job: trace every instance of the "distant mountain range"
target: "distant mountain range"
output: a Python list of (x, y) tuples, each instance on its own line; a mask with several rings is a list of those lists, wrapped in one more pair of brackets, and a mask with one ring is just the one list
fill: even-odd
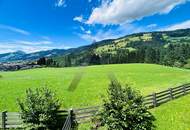
[(66, 49), (57, 49), (45, 51), (43, 51), (27, 54), (21, 51), (19, 51), (11, 53), (0, 54), (0, 62), (5, 62), (26, 61), (31, 61), (36, 60), (42, 57), (53, 57), (56, 59), (61, 59), (60, 57), (67, 55), (72, 53), (76, 55), (83, 55), (88, 52), (91, 51), (95, 52), (95, 53), (100, 55), (104, 53), (114, 53), (118, 49), (126, 49), (130, 51), (134, 50), (137, 48), (133, 46), (138, 46), (142, 44), (151, 44), (151, 46), (153, 46), (166, 45), (170, 43), (175, 44), (182, 43), (189, 44), (190, 42), (190, 29), (183, 29), (181, 30), (169, 31), (151, 32), (139, 33), (125, 36), (117, 39), (113, 39), (105, 40), (89, 45), (65, 50)]
[(36, 60), (42, 57), (50, 57), (54, 56), (63, 55), (71, 51), (72, 49), (67, 50), (63, 49), (53, 49), (55, 50), (40, 51), (41, 52), (30, 53), (28, 54), (22, 51), (12, 52), (10, 53), (0, 54), (0, 62), (8, 62), (23, 61), (31, 61)]

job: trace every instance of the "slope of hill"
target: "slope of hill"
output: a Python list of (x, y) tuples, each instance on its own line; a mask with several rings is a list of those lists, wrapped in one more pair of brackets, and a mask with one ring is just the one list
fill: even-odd
[(27, 54), (21, 51), (17, 51), (17, 52), (10, 53), (0, 54), (0, 62), (11, 61), (15, 59), (19, 59), (25, 55)]
[(54, 58), (55, 62), (56, 60), (60, 66), (71, 66), (99, 64), (104, 64), (127, 63), (151, 63), (162, 64), (172, 66), (182, 67), (186, 64), (188, 64), (188, 60), (190, 57), (190, 29), (186, 29), (182, 30), (171, 31), (161, 32), (153, 32), (139, 33), (130, 35), (117, 39), (113, 39), (101, 41), (88, 46), (82, 47), (77, 49), (73, 52), (68, 55), (59, 56)]

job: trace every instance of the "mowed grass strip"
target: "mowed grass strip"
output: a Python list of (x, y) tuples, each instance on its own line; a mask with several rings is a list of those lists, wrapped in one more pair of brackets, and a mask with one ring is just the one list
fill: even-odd
[[(109, 74), (113, 73), (117, 79), (119, 81), (123, 84), (129, 83), (136, 89), (141, 91), (142, 94), (145, 95), (167, 89), (169, 87), (174, 87), (184, 83), (190, 82), (190, 71), (188, 70), (149, 64), (122, 64), (118, 65), (106, 65), (83, 67), (59, 68), (45, 68), (28, 70), (11, 72), (1, 72), (0, 75), (4, 76), (0, 80), (0, 111), (6, 110), (11, 111), (19, 111), (16, 103), (16, 99), (24, 97), (26, 88), (34, 88), (47, 86), (57, 93), (58, 97), (62, 102), (62, 108), (77, 108), (89, 106), (97, 105), (101, 103), (101, 96), (106, 94), (107, 89), (109, 82)], [(76, 74), (81, 72), (81, 68), (83, 74), (80, 78), (80, 82), (78, 82), (75, 88), (69, 91), (69, 87), (76, 76)]]

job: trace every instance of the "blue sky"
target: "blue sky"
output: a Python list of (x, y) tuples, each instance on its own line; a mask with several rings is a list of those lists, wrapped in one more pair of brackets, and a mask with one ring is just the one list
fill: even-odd
[(20, 50), (28, 53), (33, 52), (57, 48), (59, 49), (75, 47), (90, 44), (94, 41), (99, 41), (104, 39), (117, 38), (131, 33), (151, 31), (164, 30), (172, 30), (184, 28), (190, 28), (190, 0), (116, 0), (0, 0), (0, 53), (12, 52)]

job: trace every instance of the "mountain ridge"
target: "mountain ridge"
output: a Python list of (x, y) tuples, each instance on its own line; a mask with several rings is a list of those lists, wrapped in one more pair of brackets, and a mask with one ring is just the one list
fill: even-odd
[[(176, 42), (175, 39), (171, 39), (174, 41), (167, 41), (169, 38), (182, 37), (181, 40), (184, 36), (190, 38), (190, 28), (186, 29), (182, 29), (171, 31), (161, 31), (147, 32), (133, 33), (135, 34), (126, 35), (122, 37), (114, 39), (106, 39), (89, 45), (81, 46), (76, 48), (64, 49), (56, 49), (31, 53), (26, 53), (22, 51), (11, 52), (9, 53), (0, 54), (0, 62), (8, 62), (27, 61), (33, 61), (38, 59), (42, 57), (57, 57), (65, 55), (72, 53), (80, 53), (87, 50), (92, 49), (94, 49), (99, 48), (96, 50), (96, 53), (104, 52), (106, 49), (104, 48), (113, 49), (113, 48), (107, 46), (109, 46), (118, 44), (119, 45), (118, 48), (133, 48), (129, 46), (127, 47), (127, 42), (131, 43), (130, 44), (134, 42), (139, 42), (143, 43), (147, 42), (147, 43), (152, 41), (150, 40), (154, 40), (155, 43), (158, 42), (158, 44), (166, 44), (166, 42), (172, 42), (172, 43)], [(153, 35), (157, 35), (157, 39), (152, 39), (156, 37)], [(161, 39), (164, 38), (164, 37), (167, 39)], [(162, 38), (158, 38), (161, 37), (163, 37)]]

